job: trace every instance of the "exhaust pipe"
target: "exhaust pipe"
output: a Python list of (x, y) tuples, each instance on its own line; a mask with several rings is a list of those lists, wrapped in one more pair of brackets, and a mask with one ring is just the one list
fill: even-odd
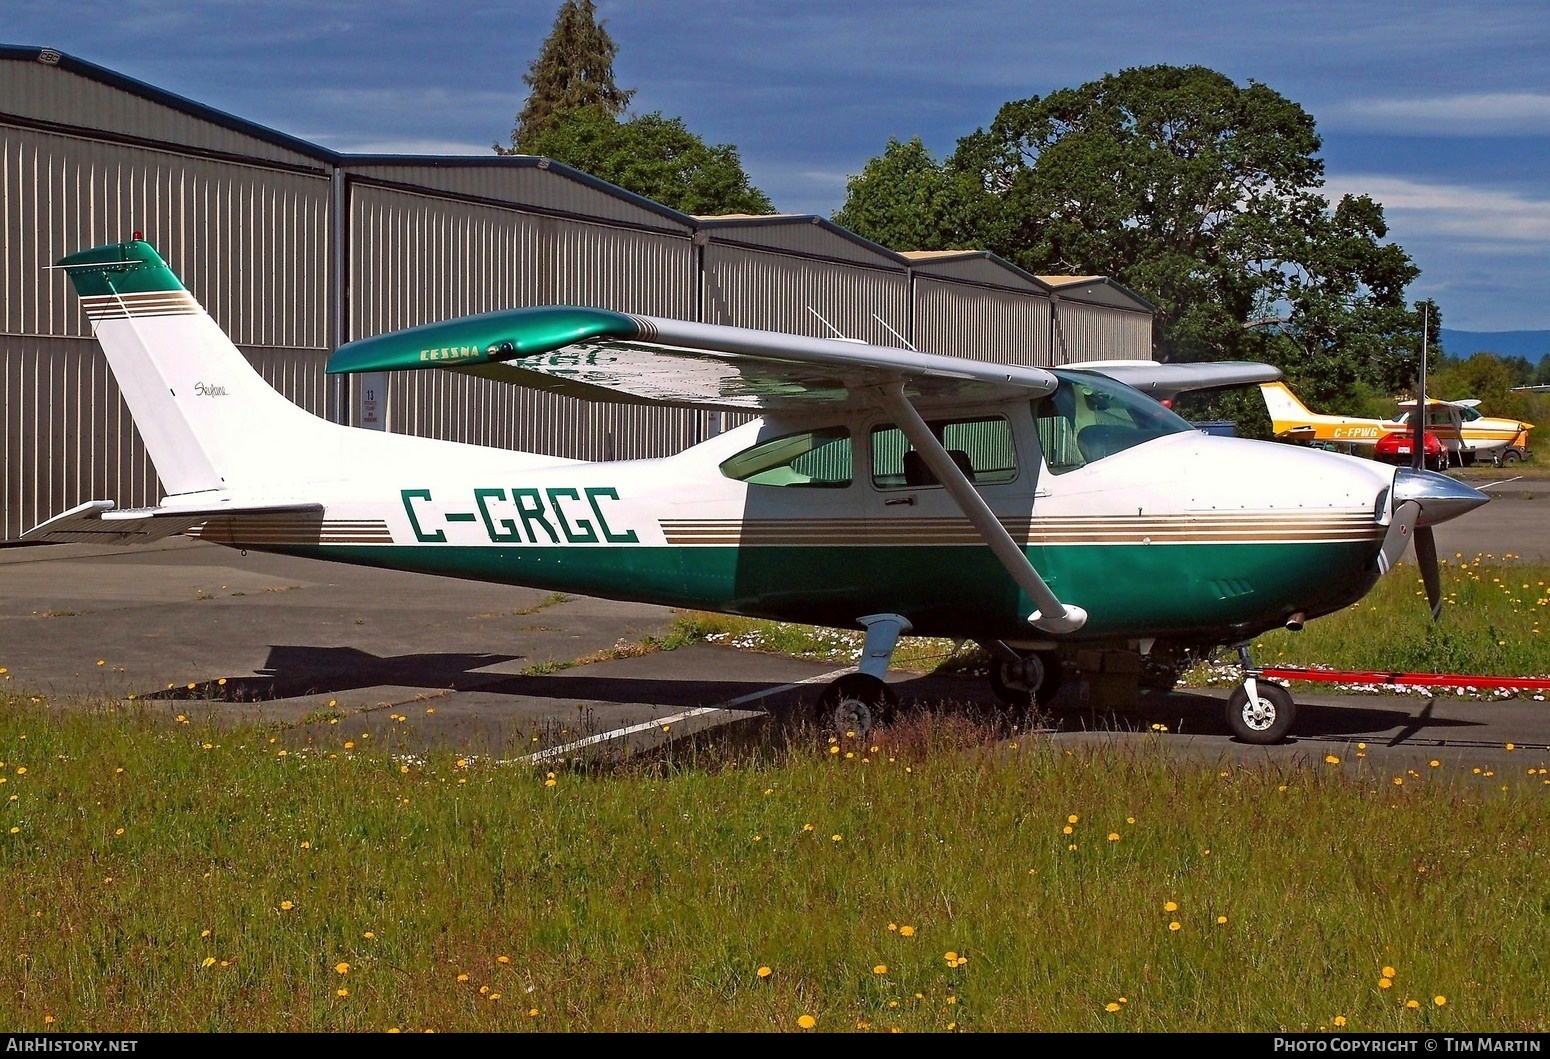
[(1306, 618), (1305, 612), (1299, 611), (1289, 616), (1285, 623), (1285, 628), (1290, 631), (1295, 632), (1301, 631), (1304, 626)]

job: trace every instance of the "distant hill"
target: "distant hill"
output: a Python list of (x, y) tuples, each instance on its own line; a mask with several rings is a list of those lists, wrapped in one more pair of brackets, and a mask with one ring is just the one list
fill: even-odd
[(1550, 354), (1550, 330), (1536, 330), (1485, 332), (1460, 331), (1444, 328), (1439, 331), (1439, 344), (1449, 357), (1464, 359), (1478, 352), (1487, 352), (1505, 356), (1522, 356), (1536, 365), (1542, 356)]

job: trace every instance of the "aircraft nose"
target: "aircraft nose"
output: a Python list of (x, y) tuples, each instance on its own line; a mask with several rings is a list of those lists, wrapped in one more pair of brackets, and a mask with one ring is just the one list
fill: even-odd
[(1416, 501), (1421, 508), (1416, 524), (1420, 526), (1434, 525), (1455, 518), (1488, 502), (1491, 498), (1481, 491), (1441, 473), (1421, 469), (1401, 468), (1395, 473), (1390, 507), (1395, 510), (1404, 501)]

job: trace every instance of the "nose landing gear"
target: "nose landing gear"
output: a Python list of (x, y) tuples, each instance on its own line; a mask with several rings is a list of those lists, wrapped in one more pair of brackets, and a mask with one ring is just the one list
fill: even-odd
[(1244, 681), (1227, 699), (1226, 719), (1233, 736), (1243, 742), (1258, 745), (1273, 745), (1284, 741), (1294, 721), (1296, 708), (1290, 692), (1283, 686), (1262, 679), (1251, 662), (1248, 645), (1240, 645), (1238, 651), (1244, 675)]

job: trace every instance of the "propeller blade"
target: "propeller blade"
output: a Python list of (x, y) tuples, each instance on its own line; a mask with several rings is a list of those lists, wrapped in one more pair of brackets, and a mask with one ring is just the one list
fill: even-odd
[(1377, 567), (1380, 576), (1386, 573), (1400, 561), (1410, 542), (1421, 507), (1415, 500), (1402, 501), (1395, 509), (1377, 558)]
[(1440, 576), (1435, 539), (1432, 527), (1428, 525), (1419, 527), (1414, 532), (1416, 554), (1434, 621), (1440, 617), (1441, 603)]

